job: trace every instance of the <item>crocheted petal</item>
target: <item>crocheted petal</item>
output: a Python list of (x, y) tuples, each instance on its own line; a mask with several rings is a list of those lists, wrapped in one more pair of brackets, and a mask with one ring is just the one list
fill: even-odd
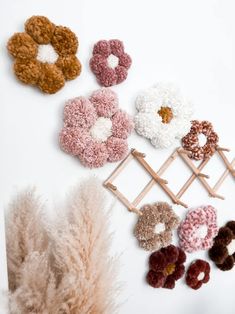
[(175, 137), (178, 139), (180, 139), (186, 135), (190, 130), (191, 126), (190, 119), (187, 119), (179, 117), (179, 118), (174, 119), (171, 123), (174, 125), (175, 133)]
[(170, 245), (162, 249), (163, 254), (164, 253), (168, 263), (170, 264), (172, 263), (176, 263), (178, 259), (179, 253), (178, 248), (173, 245)]
[(165, 277), (163, 273), (161, 272), (155, 272), (152, 270), (150, 270), (147, 274), (146, 279), (149, 285), (155, 288), (158, 288), (163, 287), (163, 286), (165, 282)]
[(131, 58), (127, 53), (123, 53), (123, 54), (119, 56), (119, 65), (125, 67), (127, 69), (131, 68), (130, 67), (132, 62)]
[(183, 264), (186, 260), (186, 255), (184, 251), (180, 248), (178, 248), (179, 255), (178, 258), (177, 262), (180, 264)]
[(185, 272), (185, 266), (181, 264), (179, 265), (177, 265), (175, 270), (173, 274), (172, 274), (175, 280), (177, 280), (181, 278), (181, 276), (182, 278)]
[(234, 264), (234, 260), (232, 256), (228, 256), (222, 264), (217, 264), (217, 266), (220, 270), (225, 271), (231, 270), (233, 268)]
[(72, 55), (64, 57), (59, 57), (57, 61), (56, 62), (56, 66), (61, 69), (61, 70), (63, 73), (65, 79), (68, 80), (72, 80), (76, 78), (76, 77), (80, 75), (82, 67), (80, 62), (75, 55)]
[(115, 72), (117, 77), (116, 84), (118, 84), (124, 81), (127, 77), (128, 73), (126, 68), (122, 66), (118, 65), (120, 66), (118, 66), (115, 68)]
[(115, 162), (121, 160), (126, 157), (126, 156), (128, 152), (128, 144), (126, 140), (112, 136), (108, 138), (108, 139), (106, 142), (107, 149), (109, 154), (109, 156), (108, 160), (111, 162)]
[(104, 67), (100, 73), (101, 74), (97, 75), (97, 78), (99, 82), (102, 86), (109, 87), (114, 85), (117, 84), (117, 75), (114, 69), (108, 67)]
[(50, 21), (47, 17), (41, 16), (33, 16), (27, 20), (25, 24), (25, 29), (28, 34), (39, 44), (47, 44), (50, 42), (53, 35), (55, 29), (55, 25), (52, 23)]
[(90, 67), (92, 71), (95, 75), (100, 75), (103, 70), (108, 67), (107, 62), (107, 60), (103, 55), (97, 54), (90, 59)]
[(74, 54), (76, 54), (78, 47), (78, 40), (76, 36), (69, 28), (61, 26), (56, 26), (54, 32), (53, 36), (51, 40), (51, 43), (56, 51), (60, 56), (66, 56)]
[(108, 159), (109, 162), (115, 162), (121, 160), (126, 157), (126, 156), (128, 152), (128, 146), (127, 141), (119, 138), (111, 137), (107, 140), (106, 145), (109, 156)]
[(161, 130), (159, 130), (158, 134), (156, 131), (151, 141), (152, 145), (156, 147), (157, 148), (167, 148), (171, 146), (175, 143), (176, 140), (174, 134), (170, 132), (164, 132)]
[(97, 42), (94, 46), (93, 51), (93, 55), (97, 55), (95, 54), (101, 55), (106, 58), (111, 54), (111, 50), (110, 46), (109, 41), (103, 40), (101, 40)]
[(149, 265), (150, 269), (151, 269), (157, 272), (162, 271), (166, 268), (167, 264), (168, 263), (166, 258), (163, 252), (161, 250), (152, 253), (149, 258)]
[(134, 118), (135, 129), (137, 133), (149, 139), (152, 139), (155, 135), (155, 133), (159, 126), (159, 121), (150, 113), (145, 113), (139, 112)]
[[(162, 105), (163, 101), (162, 97), (159, 97), (159, 95), (155, 88), (151, 87), (146, 90), (141, 92), (136, 99), (136, 102), (135, 102), (137, 110), (143, 112), (151, 112), (156, 114), (157, 116), (157, 113), (160, 109)], [(160, 115), (159, 117), (159, 121), (161, 121)]]
[(83, 152), (86, 145), (91, 139), (90, 137), (83, 129), (79, 128), (65, 128), (67, 127), (63, 128), (59, 136), (59, 141), (61, 149), (67, 153), (68, 153), (75, 156), (79, 155)]
[(123, 55), (124, 51), (124, 46), (122, 41), (118, 40), (110, 40), (109, 43), (111, 49), (111, 53), (118, 57), (121, 57), (119, 56)]
[(52, 64), (42, 64), (42, 70), (39, 78), (38, 85), (40, 89), (44, 92), (49, 94), (53, 94), (60, 90), (64, 85), (65, 83), (64, 77), (62, 72), (56, 65)]
[(104, 117), (109, 118), (117, 112), (118, 108), (118, 98), (116, 93), (112, 90), (108, 88), (102, 88), (98, 90), (92, 93), (92, 94), (89, 98), (95, 108), (98, 115)]
[(78, 97), (70, 100), (66, 102), (66, 104), (64, 108), (64, 121), (67, 127), (79, 127), (88, 129), (89, 128), (94, 124), (97, 119), (97, 115), (94, 107), (90, 101), (87, 98), (83, 97)]
[(169, 289), (173, 289), (175, 286), (175, 281), (172, 275), (171, 275), (167, 277), (165, 283), (163, 287)]
[(35, 42), (28, 34), (24, 33), (15, 33), (9, 40), (7, 44), (7, 47), (8, 51), (13, 57), (23, 59), (31, 59), (36, 58), (38, 50), (38, 46)]
[(108, 158), (108, 154), (107, 149), (105, 143), (98, 143), (94, 141), (89, 141), (91, 142), (86, 143), (86, 146), (83, 152), (79, 157), (82, 164), (90, 168), (96, 168), (101, 167), (107, 162)]
[(26, 84), (30, 84), (34, 85), (37, 84), (40, 75), (41, 69), (41, 64), (35, 59), (31, 60), (29, 59), (23, 60), (25, 59), (16, 59), (14, 65), (14, 71), (16, 75), (19, 80)]
[(160, 233), (161, 247), (164, 247), (170, 244), (172, 240), (172, 231), (164, 231)]
[(113, 136), (120, 138), (125, 139), (129, 136), (132, 131), (134, 127), (134, 123), (133, 122), (132, 117), (125, 112), (121, 110), (119, 110), (113, 115), (112, 120), (112, 130)]

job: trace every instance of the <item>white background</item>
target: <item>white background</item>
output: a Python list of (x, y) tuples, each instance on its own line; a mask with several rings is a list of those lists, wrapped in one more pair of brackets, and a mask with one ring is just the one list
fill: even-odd
[[(159, 81), (172, 81), (180, 87), (184, 95), (191, 99), (195, 106), (195, 119), (209, 119), (220, 136), (220, 145), (231, 148), (232, 152), (229, 157), (235, 156), (234, 127), (235, 97), (234, 89), (235, 57), (235, 27), (234, 12), (235, 6), (233, 0), (148, 0), (140, 1), (82, 0), (52, 1), (10, 0), (1, 2), (0, 19), (1, 23), (0, 34), (0, 66), (1, 70), (0, 85), (0, 141), (1, 145), (0, 164), (0, 206), (2, 211), (16, 192), (31, 185), (36, 186), (50, 208), (55, 208), (63, 200), (73, 185), (92, 174), (104, 180), (117, 165), (111, 164), (97, 170), (89, 170), (80, 165), (79, 161), (60, 151), (57, 141), (59, 131), (62, 125), (62, 110), (66, 99), (81, 95), (87, 95), (99, 87), (88, 66), (93, 44), (98, 40), (116, 38), (124, 40), (126, 51), (134, 58), (127, 81), (113, 88), (119, 94), (120, 106), (132, 114), (135, 113), (134, 100), (140, 90), (148, 87)], [(113, 250), (114, 254), (120, 254), (121, 266), (119, 277), (123, 287), (120, 298), (121, 306), (119, 314), (153, 314), (158, 313), (195, 314), (201, 313), (210, 314), (235, 314), (234, 293), (235, 269), (225, 274), (212, 266), (210, 283), (196, 292), (187, 287), (182, 279), (173, 291), (148, 287), (144, 280), (147, 269), (148, 253), (139, 248), (132, 233), (136, 218), (135, 214), (129, 213), (120, 203), (116, 201), (112, 219), (112, 228), (115, 232)], [(83, 72), (79, 78), (67, 84), (57, 95), (44, 95), (36, 89), (22, 85), (15, 78), (12, 72), (12, 61), (5, 48), (8, 38), (15, 32), (23, 31), (23, 22), (32, 15), (45, 15), (56, 24), (68, 26), (76, 33), (80, 41), (78, 56), (83, 65)], [(218, 225), (235, 218), (234, 193), (234, 181), (229, 176), (219, 192), (227, 197), (225, 201), (210, 199), (200, 183), (195, 182), (187, 193), (183, 196), (183, 200), (192, 206), (210, 203), (218, 209)], [(135, 164), (116, 184), (132, 199), (148, 180), (148, 176)], [(154, 169), (159, 167), (174, 148), (162, 151), (154, 149), (145, 139), (133, 134), (130, 139), (130, 146), (146, 153)], [(181, 161), (176, 161), (169, 171), (164, 177), (168, 179), (173, 190), (177, 190), (190, 173)], [(215, 158), (204, 171), (211, 175), (210, 182), (214, 183), (225, 168), (219, 159)], [(161, 190), (154, 188), (144, 202), (164, 200), (168, 200)], [(4, 267), (4, 247), (1, 243), (0, 264), (0, 284), (6, 287)], [(205, 251), (188, 255), (188, 263), (196, 258), (207, 258)], [(173, 206), (182, 218), (186, 212), (185, 208)], [(0, 241), (4, 240), (1, 229)]]

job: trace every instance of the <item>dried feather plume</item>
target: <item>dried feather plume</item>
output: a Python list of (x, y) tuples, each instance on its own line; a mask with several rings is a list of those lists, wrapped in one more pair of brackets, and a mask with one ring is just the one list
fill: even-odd
[[(115, 313), (116, 307), (114, 299), (116, 291), (115, 278), (115, 266), (116, 262), (109, 257), (110, 236), (108, 232), (109, 214), (105, 209), (105, 199), (100, 182), (91, 177), (75, 189), (67, 203), (66, 220), (58, 224), (57, 228), (51, 227), (48, 233), (42, 225), (42, 207), (33, 192), (27, 192), (17, 198), (12, 204), (7, 223), (8, 262), (10, 287), (12, 294), (10, 300), (11, 314), (78, 314), (106, 314)], [(9, 244), (14, 245), (11, 249)]]

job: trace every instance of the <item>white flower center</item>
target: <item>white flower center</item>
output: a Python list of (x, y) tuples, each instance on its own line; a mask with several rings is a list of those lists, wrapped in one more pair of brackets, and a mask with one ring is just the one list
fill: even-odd
[(204, 134), (200, 133), (198, 136), (199, 146), (203, 147), (205, 144), (206, 144), (207, 140), (206, 136)]
[(230, 255), (234, 254), (235, 250), (235, 239), (233, 239), (229, 244), (227, 247), (227, 248), (229, 255)]
[(154, 230), (156, 234), (160, 233), (164, 231), (165, 231), (165, 224), (161, 223), (159, 223), (155, 226)]
[(200, 281), (204, 279), (205, 274), (206, 273), (202, 272), (200, 273), (199, 274), (197, 278), (199, 282)]
[(47, 44), (45, 45), (39, 45), (38, 48), (37, 60), (43, 63), (48, 63), (52, 64), (56, 62), (59, 56), (58, 55), (51, 44)]
[(203, 225), (199, 227), (196, 232), (198, 237), (203, 238), (205, 238), (207, 234), (208, 230), (207, 226), (205, 225)]
[(90, 132), (90, 133), (94, 140), (98, 141), (99, 142), (103, 142), (107, 140), (112, 134), (112, 122), (109, 118), (99, 117), (96, 121), (94, 125), (91, 127)]
[(112, 54), (111, 53), (107, 59), (108, 66), (113, 69), (118, 66), (119, 62), (119, 58)]

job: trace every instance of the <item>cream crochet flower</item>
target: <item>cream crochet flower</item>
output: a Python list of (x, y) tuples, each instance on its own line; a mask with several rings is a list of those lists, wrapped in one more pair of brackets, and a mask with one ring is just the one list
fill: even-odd
[(136, 107), (139, 112), (134, 118), (135, 126), (137, 133), (149, 139), (155, 148), (165, 148), (173, 145), (176, 139), (180, 139), (189, 132), (191, 125), (190, 121), (193, 113), (192, 105), (182, 97), (177, 89), (172, 84), (166, 83), (158, 83), (158, 84), (142, 92), (136, 99)]

